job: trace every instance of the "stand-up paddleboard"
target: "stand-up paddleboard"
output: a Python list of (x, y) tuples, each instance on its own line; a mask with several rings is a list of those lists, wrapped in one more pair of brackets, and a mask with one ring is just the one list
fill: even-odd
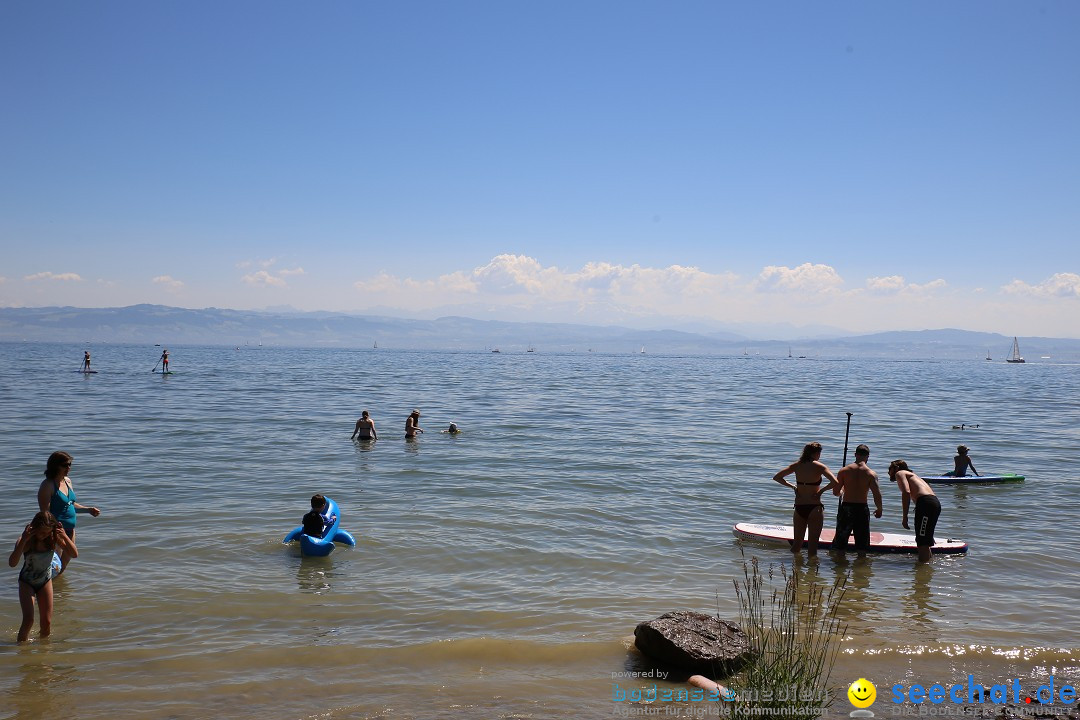
[(166, 375), (174, 374), (174, 371), (164, 371), (164, 372), (154, 369), (156, 370), (152, 370), (153, 373), (156, 373)]
[(75, 370), (77, 371), (72, 371), (81, 374), (97, 374), (98, 372), (99, 371), (89, 370)]
[[(790, 547), (794, 537), (794, 530), (793, 526), (746, 523), (737, 523), (733, 529), (733, 535), (739, 539), (786, 547)], [(891, 533), (870, 532), (870, 552), (879, 553), (917, 553), (918, 549), (914, 536)], [(931, 549), (934, 554), (962, 554), (968, 552), (968, 543), (959, 540), (951, 539), (939, 540)], [(819, 539), (819, 549), (831, 549), (834, 533), (834, 529), (823, 529)], [(856, 551), (853, 537), (849, 539), (847, 549), (852, 552)], [(804, 548), (807, 542), (803, 539)]]
[(938, 476), (929, 476), (919, 475), (922, 479), (931, 484), (976, 484), (1021, 482), (1025, 481), (1025, 476), (1012, 473), (994, 475), (974, 475), (956, 476), (943, 474)]
[(356, 542), (353, 536), (348, 532), (339, 528), (340, 520), (340, 512), (336, 502), (327, 497), (327, 508), (324, 514), (335, 518), (331, 526), (326, 529), (325, 533), (321, 538), (305, 534), (302, 525), (293, 530), (285, 536), (283, 543), (287, 544), (293, 541), (299, 541), (302, 554), (308, 556), (327, 556), (335, 549), (335, 542), (355, 547)]

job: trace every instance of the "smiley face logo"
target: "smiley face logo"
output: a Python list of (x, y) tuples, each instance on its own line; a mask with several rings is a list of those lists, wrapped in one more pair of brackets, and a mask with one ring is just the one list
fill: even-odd
[(848, 697), (851, 704), (857, 708), (864, 709), (873, 704), (876, 698), (876, 688), (872, 683), (864, 678), (860, 678), (852, 683), (849, 687), (848, 692)]

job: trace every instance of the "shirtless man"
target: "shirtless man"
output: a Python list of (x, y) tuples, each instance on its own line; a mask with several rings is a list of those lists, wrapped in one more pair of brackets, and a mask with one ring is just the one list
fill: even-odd
[(90, 362), (91, 358), (90, 353), (87, 349), (84, 353), (83, 369), (84, 373), (90, 371)]
[(849, 535), (854, 534), (855, 544), (858, 554), (863, 555), (869, 550), (870, 542), (869, 511), (867, 501), (868, 492), (872, 492), (875, 500), (876, 509), (874, 514), (876, 518), (882, 518), (882, 499), (876, 473), (867, 466), (870, 451), (867, 445), (861, 443), (855, 450), (855, 461), (838, 471), (836, 484), (833, 488), (834, 495), (842, 495), (842, 502), (837, 514), (836, 529), (831, 549), (841, 552), (846, 550)]
[(889, 479), (896, 482), (902, 494), (903, 506), (903, 515), (902, 524), (905, 529), (910, 529), (908, 521), (910, 500), (915, 500), (915, 533), (919, 562), (931, 562), (931, 549), (935, 542), (933, 535), (941, 509), (940, 502), (931, 488), (924, 480), (911, 471), (904, 460), (894, 460), (889, 467)]
[(424, 431), (417, 424), (421, 414), (419, 410), (414, 409), (407, 419), (405, 425), (405, 438), (415, 438), (417, 432), (423, 433)]

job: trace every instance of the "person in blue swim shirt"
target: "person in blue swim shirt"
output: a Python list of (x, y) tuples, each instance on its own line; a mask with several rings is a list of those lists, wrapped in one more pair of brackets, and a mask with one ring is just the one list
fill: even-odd
[(314, 494), (311, 499), (311, 511), (304, 515), (302, 521), (303, 533), (312, 537), (323, 538), (328, 528), (332, 526), (337, 520), (337, 516), (325, 514), (328, 508), (328, 503), (322, 494)]
[[(77, 502), (73, 484), (67, 474), (72, 466), (73, 458), (67, 452), (57, 451), (51, 454), (47, 461), (44, 481), (39, 485), (38, 496), (39, 511), (49, 511), (60, 523), (69, 538), (75, 541), (76, 514), (88, 513), (93, 517), (100, 516), (100, 510), (96, 507), (83, 505)], [(62, 570), (66, 568), (71, 555), (65, 548), (61, 556)]]

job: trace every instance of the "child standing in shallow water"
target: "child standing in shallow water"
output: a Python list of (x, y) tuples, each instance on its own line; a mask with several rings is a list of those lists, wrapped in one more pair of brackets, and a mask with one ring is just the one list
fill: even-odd
[(25, 558), (18, 582), (22, 620), (17, 639), (18, 643), (27, 641), (33, 624), (35, 599), (39, 609), (40, 638), (50, 636), (53, 605), (53, 593), (52, 580), (54, 576), (53, 560), (55, 551), (60, 550), (73, 559), (78, 556), (77, 548), (53, 515), (48, 510), (37, 513), (24, 530), (9, 558), (9, 567), (15, 567), (21, 558)]

